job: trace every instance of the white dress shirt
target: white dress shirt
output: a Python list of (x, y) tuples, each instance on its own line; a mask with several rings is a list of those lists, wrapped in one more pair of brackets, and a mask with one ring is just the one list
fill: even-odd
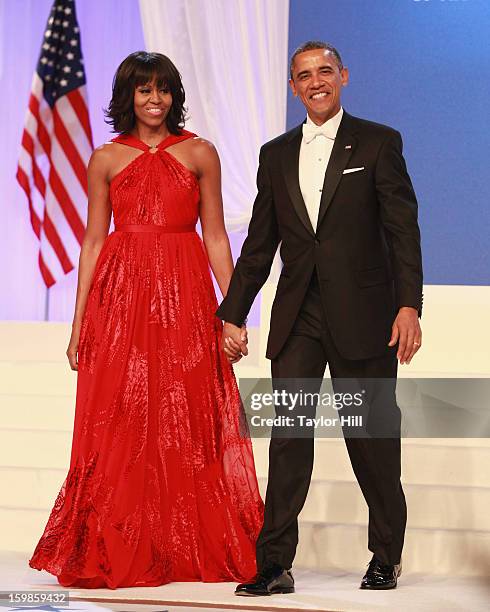
[[(335, 138), (343, 115), (343, 110), (341, 107), (337, 114), (320, 126), (327, 135), (321, 133), (308, 142), (303, 138), (300, 146), (299, 167), (299, 182), (300, 188), (313, 229), (316, 231), (321, 197), (325, 174), (333, 147)], [(316, 127), (308, 115), (306, 124)]]

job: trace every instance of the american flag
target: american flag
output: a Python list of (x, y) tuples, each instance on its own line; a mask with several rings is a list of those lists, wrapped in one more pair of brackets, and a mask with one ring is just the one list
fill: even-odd
[(73, 0), (56, 0), (51, 9), (36, 70), (34, 74), (24, 128), (17, 173), (17, 179), (27, 196), (32, 227), (40, 243), (38, 260), (41, 273), (47, 287), (51, 286), (76, 266), (84, 234), (87, 204), (87, 164), (93, 148), (92, 136), (87, 105), (86, 82), (81, 51), (80, 34)]

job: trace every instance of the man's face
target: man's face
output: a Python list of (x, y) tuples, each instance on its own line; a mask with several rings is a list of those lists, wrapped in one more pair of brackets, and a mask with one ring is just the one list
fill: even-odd
[(314, 49), (299, 54), (295, 57), (292, 69), (292, 77), (289, 82), (294, 96), (299, 96), (311, 119), (318, 125), (323, 123), (335, 115), (340, 109), (340, 103), (341, 89), (348, 84), (348, 70), (344, 68), (340, 70), (335, 57), (328, 49)]

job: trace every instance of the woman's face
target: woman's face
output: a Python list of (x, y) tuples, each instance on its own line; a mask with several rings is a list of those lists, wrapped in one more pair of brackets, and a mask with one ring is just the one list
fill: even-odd
[(169, 89), (164, 85), (158, 88), (155, 78), (151, 83), (137, 86), (134, 95), (134, 109), (136, 120), (153, 129), (158, 127), (164, 123), (172, 105), (172, 96)]

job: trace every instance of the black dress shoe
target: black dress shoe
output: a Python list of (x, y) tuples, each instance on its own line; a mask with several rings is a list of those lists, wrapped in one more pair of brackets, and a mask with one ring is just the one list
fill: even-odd
[(266, 596), (276, 594), (283, 594), (294, 593), (294, 580), (291, 571), (283, 568), (277, 565), (273, 565), (261, 571), (251, 582), (239, 584), (236, 588), (235, 595), (242, 596)]
[(401, 564), (391, 565), (384, 565), (373, 555), (369, 565), (368, 569), (361, 582), (360, 589), (392, 589), (397, 587), (397, 579), (401, 574), (402, 567)]

